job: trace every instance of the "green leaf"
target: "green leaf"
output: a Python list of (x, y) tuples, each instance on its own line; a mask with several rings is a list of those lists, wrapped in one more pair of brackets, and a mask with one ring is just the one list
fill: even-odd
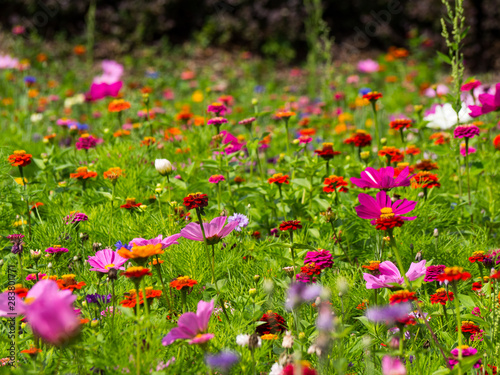
[(446, 55), (438, 51), (436, 51), (438, 55), (438, 58), (445, 63), (449, 64), (450, 66), (451, 64), (451, 59)]
[(294, 249), (299, 249), (314, 250), (318, 250), (315, 247), (305, 244), (294, 243), (292, 247)]
[(311, 189), (312, 191), (312, 186), (309, 180), (302, 178), (298, 178), (296, 179), (292, 179), (291, 182), (293, 184), (301, 186), (305, 188), (310, 191)]
[(308, 228), (308, 231), (311, 236), (317, 239), (321, 238), (320, 237), (320, 233), (318, 229), (314, 228)]
[(44, 164), (43, 160), (36, 158), (31, 159), (33, 160), (38, 167), (42, 170), (44, 170), (46, 167), (45, 162)]

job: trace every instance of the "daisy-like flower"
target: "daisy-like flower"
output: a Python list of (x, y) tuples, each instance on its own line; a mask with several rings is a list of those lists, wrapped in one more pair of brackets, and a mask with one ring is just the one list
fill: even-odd
[(281, 173), (275, 173), (277, 174), (273, 174), (271, 178), (268, 179), (268, 183), (271, 184), (276, 184), (280, 185), (285, 184), (289, 184), (289, 175), (284, 175)]
[(410, 171), (409, 167), (406, 167), (395, 177), (395, 169), (390, 166), (376, 170), (371, 167), (366, 168), (361, 174), (361, 178), (351, 177), (350, 181), (355, 185), (361, 188), (373, 188), (383, 190), (389, 190), (393, 188), (400, 187), (410, 186), (410, 180), (414, 175), (409, 176)]
[(389, 127), (394, 130), (399, 130), (406, 129), (410, 128), (412, 124), (412, 120), (404, 118), (399, 118), (394, 120), (393, 120), (389, 123)]
[[(364, 273), (363, 277), (366, 282), (366, 289), (393, 288), (395, 284), (403, 285), (404, 279), (396, 265), (390, 261), (386, 261), (378, 264), (375, 262), (370, 262), (370, 266), (363, 266), (371, 271), (371, 273)], [(414, 281), (426, 274), (426, 260), (423, 260), (418, 263), (412, 263), (406, 275), (409, 281)]]
[[(134, 308), (137, 304), (137, 292), (134, 288), (125, 294), (126, 299), (119, 303), (124, 307)], [(162, 294), (162, 290), (154, 290), (153, 287), (145, 287), (146, 295), (146, 299), (149, 306), (154, 299), (159, 299)], [(142, 291), (139, 291), (139, 305), (144, 305), (144, 296)]]
[(444, 306), (444, 304), (445, 306), (447, 301), (453, 301), (454, 299), (454, 293), (450, 291), (446, 293), (446, 289), (442, 288), (436, 290), (436, 293), (431, 295), (430, 298), (431, 304), (436, 304), (438, 303)]
[[(222, 216), (213, 219), (210, 223), (203, 223), (203, 226), (208, 245), (213, 245), (219, 242), (228, 235), (238, 226), (238, 222), (235, 221), (229, 222), (225, 225), (227, 218), (228, 217)], [(194, 222), (189, 224), (184, 228), (180, 232), (181, 236), (187, 239), (198, 241), (204, 241), (203, 235), (200, 224)]]
[(134, 260), (140, 263), (145, 262), (145, 260), (151, 256), (163, 254), (164, 252), (161, 243), (154, 245), (137, 246), (134, 243), (131, 249), (128, 249), (124, 247), (118, 250), (118, 254), (123, 258), (130, 259)]
[(71, 290), (72, 292), (76, 289), (80, 290), (82, 287), (86, 285), (86, 283), (82, 281), (77, 283), (76, 279), (76, 275), (72, 274), (65, 274), (67, 275), (62, 275), (61, 278), (56, 281), (59, 288), (59, 289), (64, 290)]
[(86, 214), (78, 212), (72, 211), (69, 215), (64, 218), (64, 220), (67, 225), (71, 224), (75, 224), (79, 223), (83, 221), (88, 221), (88, 217)]
[(323, 191), (327, 193), (337, 192), (337, 188), (339, 193), (340, 192), (347, 193), (349, 189), (347, 188), (348, 184), (344, 179), (344, 177), (340, 176), (331, 175), (325, 179), (323, 183), (325, 186), (323, 187)]
[(296, 113), (292, 111), (280, 111), (276, 113), (275, 116), (276, 117), (287, 121), (287, 120), (291, 118), (291, 117), (296, 115)]
[(384, 96), (380, 93), (376, 91), (370, 91), (362, 96), (363, 99), (366, 99), (370, 101), (371, 102), (375, 102), (379, 99), (383, 97)]
[(110, 269), (117, 269), (124, 270), (125, 268), (121, 266), (128, 260), (126, 258), (122, 257), (116, 252), (110, 249), (104, 249), (96, 252), (95, 256), (89, 256), (87, 261), (92, 267), (89, 271), (95, 271), (103, 273), (108, 273)]
[[(475, 355), (477, 353), (477, 349), (475, 348), (470, 347), (466, 345), (464, 345), (459, 348), (454, 348), (451, 352), (451, 353), (454, 357), (448, 359), (448, 362), (452, 369), (453, 369), (455, 365), (459, 363), (458, 359), (459, 355), (459, 350), (461, 349), (462, 354), (462, 358), (464, 358)], [(481, 359), (480, 359), (472, 366), (477, 369), (481, 367)]]
[(221, 117), (216, 117), (209, 119), (207, 122), (208, 125), (214, 125), (219, 126), (228, 122), (229, 121), (225, 118)]
[(389, 297), (389, 300), (391, 305), (396, 304), (400, 304), (398, 303), (413, 301), (417, 300), (416, 293), (417, 292), (411, 292), (407, 290), (402, 290), (396, 292)]
[(447, 281), (450, 282), (458, 281), (462, 280), (463, 281), (467, 280), (471, 277), (471, 273), (465, 272), (464, 271), (462, 267), (453, 266), (455, 267), (446, 267), (443, 272), (443, 273), (437, 276), (437, 280), (441, 282)]
[(406, 221), (416, 220), (417, 216), (410, 217), (400, 216), (413, 210), (418, 202), (405, 200), (392, 201), (385, 191), (381, 191), (377, 194), (376, 199), (364, 193), (359, 194), (358, 199), (361, 205), (354, 207), (359, 217), (363, 219), (372, 219), (371, 224), (376, 226), (380, 231), (402, 226), (405, 220)]
[(125, 272), (121, 272), (125, 277), (133, 279), (137, 282), (143, 278), (145, 276), (152, 276), (150, 269), (142, 267), (143, 266), (138, 266), (134, 267), (128, 267)]
[(111, 112), (120, 112), (130, 108), (131, 107), (130, 103), (122, 99), (115, 99), (117, 100), (113, 100), (108, 106), (108, 111)]
[(341, 152), (339, 151), (334, 151), (333, 147), (333, 143), (323, 143), (321, 149), (318, 149), (313, 152), (320, 157), (325, 160), (330, 160), (334, 158), (334, 156), (341, 154)]
[(216, 116), (223, 115), (228, 111), (227, 107), (223, 104), (218, 102), (215, 102), (207, 106), (207, 112), (211, 112), (216, 114)]
[(469, 261), (472, 263), (478, 262), (482, 262), (485, 258), (485, 252), (483, 251), (475, 251), (470, 258), (469, 256)]
[(90, 171), (89, 172), (87, 167), (81, 167), (77, 168), (76, 173), (70, 173), (70, 178), (81, 180), (85, 180), (91, 178), (96, 178), (97, 176), (97, 172)]
[(115, 181), (120, 177), (125, 176), (124, 173), (124, 172), (121, 168), (117, 167), (112, 167), (103, 173), (104, 178), (109, 180), (113, 182), (117, 182)]
[(208, 206), (208, 198), (207, 194), (198, 193), (189, 194), (189, 195), (183, 199), (184, 205), (188, 210), (195, 209), (203, 209), (203, 208)]
[(192, 279), (188, 276), (180, 276), (169, 283), (170, 287), (180, 290), (190, 288), (199, 283), (197, 281)]
[(437, 187), (437, 188), (441, 187), (441, 185), (438, 178), (436, 174), (433, 174), (427, 171), (423, 171), (416, 174), (412, 176), (412, 185), (411, 183), (412, 188), (426, 188), (424, 189)]
[(12, 154), (8, 156), (8, 160), (11, 165), (12, 166), (25, 167), (30, 164), (32, 160), (32, 156), (31, 154), (27, 154), (26, 151), (22, 150), (16, 150)]
[(428, 159), (424, 159), (415, 164), (415, 169), (423, 171), (429, 171), (439, 169), (438, 165), (430, 160)]
[(84, 149), (84, 150), (88, 150), (96, 147), (98, 140), (98, 139), (88, 134), (82, 134), (78, 141), (77, 141), (75, 145), (78, 151), (79, 150)]
[(309, 251), (306, 255), (304, 260), (304, 264), (313, 263), (317, 266), (322, 270), (328, 268), (332, 268), (334, 263), (332, 258), (332, 254), (327, 250), (321, 249), (317, 251)]
[(395, 163), (403, 161), (404, 157), (404, 154), (398, 148), (394, 147), (387, 146), (383, 146), (382, 150), (379, 150), (378, 153), (379, 156), (386, 156), (388, 164)]
[(430, 265), (432, 266), (428, 266), (426, 270), (426, 274), (424, 280), (425, 282), (429, 282), (438, 281), (437, 277), (441, 274), (443, 273), (447, 266), (443, 265)]
[(478, 87), (482, 84), (481, 81), (471, 78), (470, 80), (461, 86), (460, 90), (463, 92), (465, 92), (473, 90)]
[(139, 207), (143, 204), (142, 203), (138, 203), (136, 202), (136, 198), (126, 198), (126, 202), (125, 204), (120, 206), (120, 208), (127, 209), (129, 210), (134, 208)]

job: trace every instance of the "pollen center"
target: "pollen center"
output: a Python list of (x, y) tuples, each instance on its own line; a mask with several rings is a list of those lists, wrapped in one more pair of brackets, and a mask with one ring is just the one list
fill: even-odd
[(389, 218), (395, 217), (393, 211), (391, 207), (383, 207), (385, 208), (381, 208), (381, 212), (380, 217), (384, 219)]

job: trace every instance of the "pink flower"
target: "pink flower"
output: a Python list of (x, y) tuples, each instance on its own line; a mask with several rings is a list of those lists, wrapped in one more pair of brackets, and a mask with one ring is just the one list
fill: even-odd
[(29, 274), (26, 278), (27, 281), (32, 281), (43, 280), (41, 279), (47, 275), (43, 273), (38, 273), (38, 276), (33, 273), (31, 274)]
[[(204, 229), (208, 244), (211, 245), (218, 243), (220, 240), (230, 234), (238, 225), (237, 221), (230, 222), (224, 227), (227, 217), (222, 216), (213, 219), (210, 223), (203, 223), (203, 227)], [(197, 241), (204, 241), (203, 236), (200, 224), (193, 222), (182, 229), (180, 233), (182, 237), (192, 240)]]
[(464, 92), (464, 91), (468, 91), (473, 90), (481, 85), (481, 83), (479, 80), (471, 79), (470, 81), (462, 85), (460, 90)]
[(96, 101), (102, 99), (106, 97), (117, 97), (119, 92), (123, 85), (123, 81), (119, 81), (111, 84), (105, 82), (99, 83), (92, 83), (89, 92), (86, 93), (86, 101)]
[(298, 138), (300, 144), (307, 144), (311, 142), (312, 141), (312, 137), (308, 136), (305, 136), (303, 135)]
[(467, 151), (466, 153), (465, 143), (462, 143), (460, 146), (460, 152), (463, 157), (467, 156), (466, 155), (466, 154), (470, 155), (476, 153), (476, 148), (469, 146)]
[(124, 70), (124, 66), (115, 61), (111, 60), (104, 60), (101, 65), (103, 72), (103, 74), (94, 78), (93, 83), (99, 84), (104, 83), (110, 85), (116, 83), (120, 80)]
[(454, 138), (472, 138), (480, 134), (480, 130), (476, 125), (472, 124), (467, 124), (469, 125), (458, 125), (454, 130)]
[(19, 64), (19, 60), (10, 56), (11, 55), (0, 55), (0, 70), (5, 69), (13, 69), (17, 68)]
[(95, 148), (98, 142), (98, 139), (90, 135), (86, 137), (80, 137), (78, 141), (76, 143), (76, 147), (78, 150), (83, 149), (88, 150), (92, 148)]
[(227, 119), (226, 119), (222, 117), (216, 117), (209, 119), (207, 122), (208, 125), (221, 125), (225, 123), (227, 123)]
[(361, 174), (361, 178), (356, 178), (352, 177), (350, 180), (353, 184), (361, 188), (372, 188), (384, 190), (389, 190), (396, 187), (410, 186), (410, 180), (414, 175), (409, 176), (409, 166), (403, 169), (395, 179), (394, 176), (394, 168), (389, 166), (390, 167), (381, 168), (377, 170), (371, 167), (366, 168)]
[(348, 76), (346, 80), (346, 83), (350, 84), (354, 84), (359, 82), (359, 76), (357, 75), (350, 75), (352, 76)]
[(399, 215), (407, 213), (414, 209), (417, 203), (416, 201), (409, 201), (405, 199), (401, 200), (392, 201), (385, 191), (381, 191), (376, 194), (376, 199), (367, 194), (363, 193), (359, 194), (358, 199), (361, 205), (354, 207), (359, 217), (363, 219), (373, 219), (371, 223), (374, 225), (376, 219), (380, 218), (383, 215), (391, 215), (396, 216), (406, 221), (410, 220), (414, 220), (418, 217), (404, 217)]
[(438, 96), (443, 96), (449, 93), (449, 89), (446, 85), (442, 84), (438, 84), (436, 88), (437, 89), (429, 88), (424, 91), (424, 95), (431, 98), (436, 97), (436, 92)]
[(406, 369), (404, 365), (397, 357), (392, 357), (387, 355), (383, 357), (381, 364), (382, 370), (382, 374), (385, 375), (406, 375), (407, 373)]
[(213, 103), (210, 105), (208, 105), (207, 112), (211, 112), (216, 114), (216, 116), (223, 116), (228, 110), (226, 106), (224, 104), (220, 103)]
[(357, 68), (360, 72), (365, 73), (373, 73), (379, 71), (379, 66), (378, 62), (375, 61), (370, 59), (365, 59), (367, 60), (362, 60), (358, 62)]
[[(395, 286), (390, 284), (397, 284), (401, 285), (404, 283), (404, 279), (396, 265), (389, 261), (386, 261), (379, 264), (379, 275), (375, 276), (369, 273), (364, 273), (363, 277), (366, 282), (366, 288), (368, 289), (391, 288)], [(418, 263), (412, 263), (406, 275), (411, 282), (426, 274), (426, 260), (423, 260)]]
[[(80, 324), (78, 317), (74, 310), (73, 303), (77, 297), (68, 290), (60, 291), (57, 283), (49, 279), (38, 281), (28, 293), (24, 301), (16, 297), (14, 314), (24, 314), (34, 333), (48, 343), (55, 345), (60, 345), (76, 334), (79, 328)], [(0, 295), (0, 316), (7, 317), (14, 312), (9, 309), (8, 293), (6, 292)]]
[(225, 181), (225, 177), (222, 175), (212, 175), (209, 179), (208, 181), (213, 184), (218, 184), (220, 182)]
[(89, 256), (87, 262), (92, 266), (91, 271), (97, 271), (103, 273), (108, 273), (111, 268), (117, 269), (124, 270), (124, 267), (120, 267), (128, 260), (118, 255), (118, 253), (110, 249), (104, 249), (96, 252), (95, 256)]
[(196, 314), (192, 312), (188, 312), (181, 315), (178, 321), (178, 326), (174, 328), (163, 338), (162, 343), (165, 347), (180, 339), (190, 339), (189, 343), (190, 345), (197, 344), (202, 344), (208, 341), (214, 337), (214, 335), (210, 333), (205, 333), (208, 329), (208, 325), (214, 306), (214, 300), (207, 302), (200, 300), (198, 303)]
[(500, 109), (500, 83), (497, 83), (495, 87), (495, 95), (486, 93), (479, 95), (478, 99), (482, 106), (473, 105), (469, 106), (469, 111), (470, 109), (469, 115), (472, 117), (477, 117)]
[(171, 236), (165, 237), (164, 240), (162, 235), (160, 235), (155, 238), (148, 240), (147, 240), (143, 238), (135, 238), (130, 241), (132, 243), (137, 246), (156, 245), (160, 243), (162, 244), (162, 249), (164, 249), (172, 245), (176, 245), (180, 244), (176, 241), (181, 237), (181, 234), (179, 233)]
[[(242, 149), (245, 144), (246, 143), (240, 143), (237, 138), (232, 134), (226, 131), (221, 131), (220, 134), (223, 134), (224, 137), (222, 143), (227, 145), (224, 150), (224, 153), (228, 155), (234, 153), (238, 152)], [(219, 154), (220, 153), (215, 152), (215, 154)]]

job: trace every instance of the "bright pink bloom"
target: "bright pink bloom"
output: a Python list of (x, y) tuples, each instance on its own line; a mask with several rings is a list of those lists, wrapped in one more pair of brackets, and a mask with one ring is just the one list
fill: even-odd
[(495, 95), (486, 93), (479, 95), (478, 99), (482, 106), (473, 105), (469, 106), (469, 111), (470, 109), (469, 115), (472, 117), (477, 117), (500, 109), (500, 83), (497, 83), (495, 87)]
[(436, 97), (436, 91), (438, 96), (443, 96), (449, 93), (449, 89), (446, 85), (442, 84), (438, 84), (436, 88), (437, 89), (429, 88), (424, 91), (424, 95), (428, 97)]
[[(208, 244), (212, 245), (217, 243), (223, 238), (230, 234), (238, 225), (237, 221), (230, 222), (224, 227), (227, 217), (222, 216), (213, 219), (210, 223), (203, 223), (203, 226), (207, 240)], [(201, 229), (201, 227), (198, 223), (192, 222), (182, 229), (180, 233), (182, 237), (192, 240), (197, 241), (203, 241), (203, 235)]]
[(480, 134), (480, 130), (476, 125), (472, 124), (467, 124), (469, 125), (458, 125), (454, 130), (454, 138), (472, 138)]
[(47, 275), (43, 273), (38, 273), (38, 276), (33, 273), (31, 274), (29, 274), (26, 278), (27, 281), (37, 281), (37, 277), (38, 279), (39, 280), (43, 280), (41, 279)]
[(460, 90), (463, 92), (469, 91), (474, 89), (480, 86), (481, 84), (481, 82), (479, 80), (471, 79), (469, 82), (462, 85)]
[(93, 83), (99, 84), (104, 83), (110, 85), (116, 83), (120, 80), (124, 70), (124, 66), (115, 61), (111, 60), (104, 60), (101, 65), (103, 70), (103, 74), (94, 78)]
[(382, 374), (385, 375), (406, 375), (407, 371), (404, 365), (397, 357), (392, 357), (387, 355), (383, 357), (381, 364), (382, 370)]
[(95, 256), (89, 256), (87, 262), (92, 266), (91, 271), (97, 271), (103, 273), (108, 273), (111, 268), (117, 269), (124, 270), (124, 267), (120, 267), (128, 260), (118, 255), (118, 253), (110, 249), (104, 249), (96, 252)]
[(207, 122), (208, 125), (221, 125), (228, 122), (227, 119), (226, 119), (222, 117), (216, 117), (209, 119)]
[(174, 328), (163, 338), (162, 343), (165, 347), (180, 339), (189, 339), (189, 344), (203, 344), (215, 336), (211, 333), (207, 333), (209, 321), (213, 311), (214, 305), (214, 300), (207, 302), (200, 300), (198, 304), (196, 314), (192, 312), (188, 312), (181, 315), (178, 321), (178, 326)]
[(460, 146), (460, 152), (463, 157), (467, 156), (466, 155), (466, 154), (470, 155), (476, 153), (477, 149), (473, 147), (469, 146), (467, 151), (466, 153), (465, 143), (462, 143)]
[(376, 194), (376, 199), (365, 193), (359, 193), (358, 198), (360, 205), (355, 207), (355, 209), (359, 217), (363, 219), (373, 219), (371, 224), (375, 226), (375, 221), (384, 214), (389, 214), (386, 212), (382, 212), (382, 208), (386, 211), (390, 208), (391, 213), (403, 220), (408, 221), (415, 220), (417, 216), (409, 217), (404, 217), (399, 215), (407, 213), (414, 209), (417, 203), (416, 201), (409, 201), (405, 199), (392, 202), (392, 201), (385, 191), (381, 191)]
[(76, 147), (78, 150), (83, 149), (88, 150), (92, 148), (95, 148), (98, 142), (98, 139), (90, 135), (86, 137), (80, 137), (78, 141), (76, 143)]
[(80, 323), (77, 315), (74, 310), (73, 303), (77, 297), (72, 294), (70, 290), (59, 290), (57, 283), (49, 279), (38, 281), (28, 292), (24, 301), (16, 297), (15, 306), (15, 311), (11, 311), (8, 304), (8, 293), (6, 292), (0, 295), (0, 316), (8, 317), (10, 313), (24, 314), (34, 333), (48, 343), (55, 345), (61, 344), (68, 339), (77, 333)]
[(156, 245), (160, 243), (162, 244), (162, 249), (164, 249), (172, 245), (176, 245), (180, 244), (176, 241), (181, 237), (180, 233), (169, 236), (168, 236), (163, 239), (163, 235), (160, 235), (155, 238), (148, 240), (147, 240), (143, 238), (135, 238), (130, 241), (130, 243), (132, 243), (137, 246)]
[(217, 184), (220, 182), (225, 181), (225, 177), (222, 175), (212, 175), (208, 180), (210, 183)]
[(213, 103), (210, 105), (208, 105), (207, 112), (211, 112), (216, 114), (216, 116), (224, 115), (228, 110), (226, 106), (224, 104), (220, 103)]
[(10, 56), (11, 55), (0, 55), (0, 70), (5, 69), (13, 69), (17, 68), (19, 64), (19, 60)]
[(361, 174), (361, 178), (356, 178), (352, 177), (350, 180), (353, 184), (361, 188), (373, 188), (383, 190), (389, 190), (398, 187), (410, 186), (410, 180), (414, 175), (409, 176), (409, 166), (403, 169), (395, 179), (394, 176), (394, 168), (389, 166), (390, 167), (381, 168), (377, 170), (371, 167), (366, 168)]
[(86, 101), (96, 101), (102, 99), (106, 97), (117, 97), (119, 92), (123, 85), (123, 82), (120, 81), (110, 84), (104, 82), (100, 83), (92, 83), (89, 92), (86, 93)]
[(305, 136), (303, 135), (298, 138), (300, 144), (307, 144), (311, 142), (312, 141), (312, 137), (308, 136)]
[(357, 68), (360, 72), (365, 73), (371, 73), (379, 71), (380, 66), (379, 66), (378, 62), (375, 61), (370, 59), (365, 59), (367, 60), (362, 60), (358, 62)]
[[(226, 145), (227, 145), (224, 150), (224, 153), (228, 155), (234, 153), (238, 152), (242, 149), (245, 144), (246, 143), (240, 143), (237, 138), (232, 134), (224, 130), (219, 133), (224, 135), (224, 137), (222, 143)], [(218, 154), (217, 151), (216, 154)]]
[[(392, 288), (394, 283), (401, 285), (404, 283), (404, 279), (401, 275), (396, 265), (389, 261), (386, 261), (379, 264), (379, 275), (375, 276), (369, 273), (364, 273), (363, 277), (366, 282), (366, 288), (369, 289), (388, 288)], [(418, 263), (412, 263), (406, 275), (411, 282), (426, 274), (426, 260), (423, 260)]]

